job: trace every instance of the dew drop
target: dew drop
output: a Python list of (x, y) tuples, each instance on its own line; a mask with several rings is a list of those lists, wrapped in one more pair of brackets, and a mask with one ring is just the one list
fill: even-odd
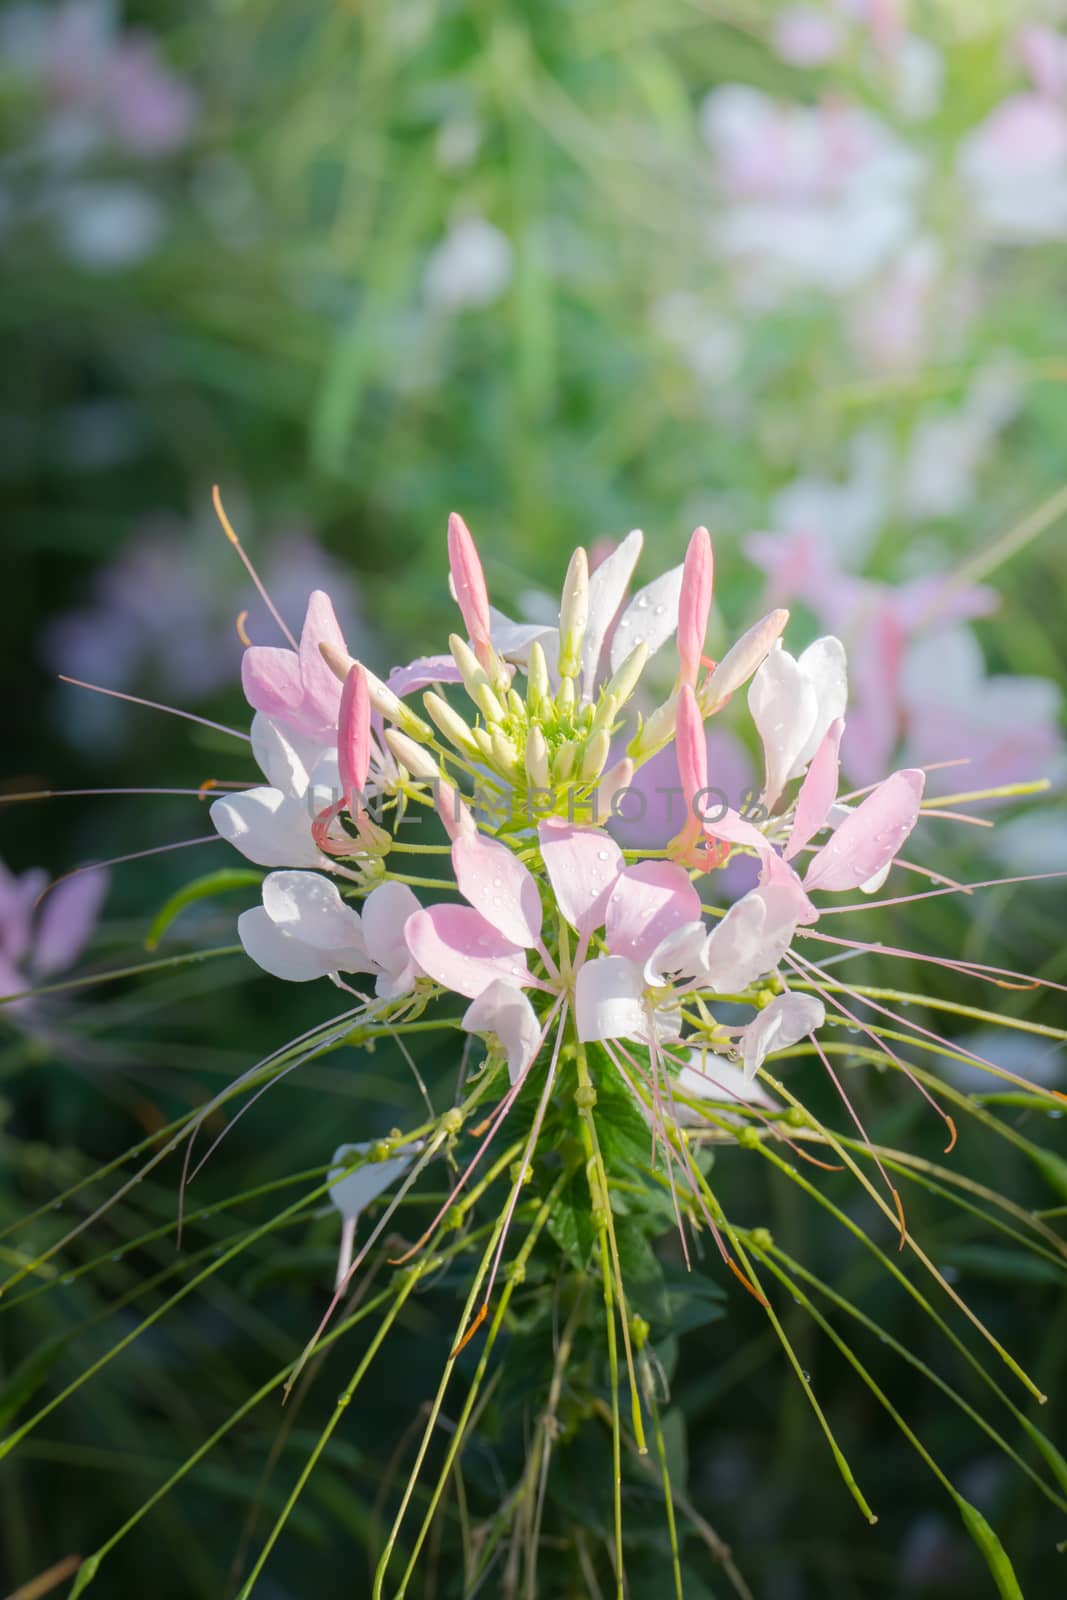
[(664, 605), (657, 605), (654, 609), (654, 614), (658, 616), (663, 615), (666, 609)]
[(605, 849), (598, 850), (598, 860), (606, 862), (609, 858), (609, 852)]

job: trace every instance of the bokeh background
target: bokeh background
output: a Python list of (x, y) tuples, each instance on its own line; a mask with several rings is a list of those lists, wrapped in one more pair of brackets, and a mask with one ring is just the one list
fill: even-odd
[[(1047, 797), (985, 809), (995, 831), (928, 832), (924, 860), (978, 878), (1067, 868), (1061, 699), (1067, 566), (1067, 6), (991, 0), (609, 0), (206, 0), (200, 5), (25, 2), (0, 6), (0, 408), (7, 791), (197, 785), (250, 776), (223, 735), (57, 683), (61, 673), (240, 724), (238, 613), (255, 642), (275, 642), (272, 623), (211, 512), (212, 483), (291, 626), (314, 586), (331, 592), (353, 649), (384, 668), (439, 645), (451, 617), (443, 547), (447, 511), (462, 510), (480, 543), (495, 599), (514, 615), (541, 616), (574, 542), (602, 551), (636, 525), (646, 530), (645, 578), (678, 560), (696, 521), (712, 528), (718, 565), (712, 653), (767, 602), (794, 607), (793, 645), (833, 629), (850, 645), (855, 707), (845, 758), (858, 785), (894, 761), (964, 760), (940, 792), (1049, 777)], [(864, 1530), (759, 1319), (731, 1298), (729, 1315), (685, 1338), (675, 1379), (692, 1501), (729, 1540), (759, 1597), (992, 1594), (949, 1503), (811, 1330), (798, 1332), (882, 1517)], [(0, 1032), (0, 1214), (11, 1223), (322, 1015), (322, 997), (280, 993), (238, 956), (40, 1000)], [(88, 1386), (0, 1474), (0, 1590), (98, 1543), (301, 1336), (332, 1256), (328, 1225), (181, 1310), (129, 1365)], [(364, 1594), (377, 1459), (405, 1436), (411, 1370), (447, 1348), (448, 1325), (429, 1308), (406, 1329), (370, 1409), (309, 1489), (264, 1596)], [(218, 1196), (320, 1163), (332, 1143), (384, 1131), (412, 1105), (410, 1084), (393, 1062), (351, 1055), (277, 1091), (240, 1128), (203, 1181)], [(265, 1416), (120, 1551), (107, 1594), (221, 1595), (278, 1418)], [(0, 953), (12, 984), (141, 963), (152, 915), (187, 878), (221, 864), (217, 846), (198, 845), (114, 869), (101, 922), (83, 896), (64, 949), (3, 878)], [(210, 833), (203, 801), (188, 795), (66, 798), (2, 807), (0, 853), (11, 874), (72, 867)], [(137, 1266), (53, 1293), (15, 1334), (0, 1324), (0, 1415), (59, 1389), (114, 1343)], [(886, 1366), (925, 1439), (1005, 1535), (1030, 1597), (1062, 1594), (1065, 1568), (1040, 1500), (959, 1418)], [(1055, 1394), (1067, 1326), (1061, 1287), (931, 1202), (929, 1232), (986, 1317)], [(1054, 884), (1001, 890), (964, 910), (937, 902), (916, 939), (1063, 981), (1062, 898)], [(895, 1336), (937, 1360), (930, 1329), (787, 1195), (749, 1194), (738, 1169), (736, 1205), (788, 1235), (795, 1253), (870, 1296)], [(959, 1157), (1027, 1205), (1053, 1208), (1067, 1196), (1026, 1153), (977, 1141)], [(239, 897), (183, 915), (157, 954), (229, 945)], [(1026, 1033), (985, 1043), (1028, 1076), (1067, 1086), (1059, 1043)], [(862, 1089), (883, 1139), (937, 1142), (909, 1101)], [(712, 752), (731, 789), (753, 781), (753, 760), (725, 719)], [(1061, 1129), (1025, 1105), (1004, 1114), (1054, 1153)], [(165, 1171), (137, 1214), (170, 1215), (177, 1177)], [(993, 1005), (1053, 1022), (1035, 997), (999, 994)], [(697, 1564), (693, 1595), (720, 1593), (714, 1570)], [(28, 1238), (40, 1246), (60, 1224), (44, 1215)], [(634, 1595), (659, 1596), (654, 1569)]]

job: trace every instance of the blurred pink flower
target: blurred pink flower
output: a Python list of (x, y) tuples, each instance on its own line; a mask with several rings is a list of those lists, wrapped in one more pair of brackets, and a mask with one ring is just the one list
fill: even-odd
[(966, 757), (969, 765), (958, 774), (960, 788), (968, 789), (1014, 783), (1047, 776), (1058, 782), (1065, 774), (1064, 747), (1059, 725), (1063, 694), (1052, 680), (1024, 676), (987, 675), (980, 647), (970, 630), (959, 627), (933, 633), (912, 643), (901, 678), (901, 701), (909, 759), (917, 764)]
[(957, 161), (959, 175), (969, 191), (977, 222), (993, 236), (1024, 243), (1067, 236), (1067, 40), (1047, 27), (1033, 26), (1022, 29), (1018, 37), (1019, 52), (1035, 88), (1006, 97), (960, 144)]
[(197, 116), (196, 95), (162, 62), (156, 42), (146, 32), (119, 33), (113, 7), (91, 0), (66, 0), (65, 4), (40, 16), (36, 23), (35, 55), (46, 92), (56, 110), (94, 119), (115, 142), (134, 154), (149, 157), (167, 154), (181, 147), (189, 138)]
[[(81, 872), (59, 883), (41, 905), (37, 904), (48, 885), (48, 874), (42, 869), (30, 869), (16, 877), (0, 860), (0, 997), (19, 993), (68, 969), (77, 959), (94, 930), (108, 885), (108, 874), (102, 870)], [(28, 997), (6, 1008), (24, 1022), (34, 1003)]]
[[(41, 661), (56, 672), (125, 691), (150, 692), (176, 702), (199, 701), (223, 689), (237, 673), (243, 652), (233, 622), (240, 611), (249, 611), (248, 628), (256, 644), (273, 643), (278, 631), (244, 577), (225, 540), (214, 530), (191, 528), (173, 518), (151, 518), (111, 564), (95, 574), (89, 603), (53, 619), (41, 637)], [(358, 643), (363, 628), (353, 584), (309, 533), (294, 532), (275, 537), (262, 564), (265, 583), (283, 617), (296, 622), (303, 616), (310, 592), (323, 588), (336, 596), (342, 627)], [(104, 737), (123, 728), (125, 720), (115, 703), (95, 697), (91, 705), (80, 705), (74, 737)]]

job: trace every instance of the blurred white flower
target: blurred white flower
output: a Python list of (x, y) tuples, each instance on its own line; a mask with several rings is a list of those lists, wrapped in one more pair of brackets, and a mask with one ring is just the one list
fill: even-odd
[(53, 197), (60, 248), (72, 263), (89, 271), (103, 273), (122, 271), (138, 264), (151, 254), (162, 238), (166, 221), (163, 207), (146, 189), (132, 182), (112, 181), (67, 185)]
[(724, 85), (706, 95), (700, 114), (702, 134), (713, 155), (724, 202), (710, 223), (711, 247), (739, 270), (738, 288), (751, 300), (769, 302), (792, 288), (813, 288), (839, 293), (857, 287), (879, 270), (909, 241), (915, 229), (914, 192), (925, 168), (921, 157), (861, 107), (838, 103), (816, 106), (780, 105), (762, 92), (740, 85)]
[(850, 472), (843, 482), (812, 476), (798, 476), (772, 500), (770, 522), (774, 529), (783, 533), (814, 532), (833, 551), (837, 559), (850, 566), (860, 567), (888, 517), (893, 467), (892, 449), (888, 437), (874, 429), (858, 433), (849, 444)]
[(455, 223), (441, 242), (433, 249), (426, 263), (423, 282), (426, 298), (431, 305), (446, 311), (485, 307), (496, 300), (506, 289), (512, 276), (513, 254), (511, 243), (503, 232), (482, 217), (467, 217)]
[(1019, 93), (1002, 102), (960, 145), (957, 159), (958, 173), (968, 192), (977, 222), (990, 234), (1013, 242), (1028, 243), (1067, 236), (1067, 110), (1055, 101), (1034, 93)]
[(445, 171), (455, 171), (469, 166), (477, 155), (481, 142), (481, 130), (477, 122), (470, 118), (456, 116), (446, 119), (439, 127), (435, 143), (435, 154), (439, 166)]
[(925, 360), (930, 342), (932, 300), (941, 269), (941, 252), (933, 240), (922, 237), (915, 240), (865, 291), (850, 318), (850, 331), (853, 344), (866, 365), (879, 372), (900, 375), (916, 370)]
[(996, 437), (1020, 409), (1023, 393), (1021, 380), (1011, 360), (995, 360), (980, 371), (959, 410), (932, 409), (916, 424), (903, 474), (902, 499), (904, 510), (917, 520), (958, 516), (974, 502), (978, 491), (978, 475)]
[(895, 52), (891, 68), (895, 106), (900, 115), (911, 121), (923, 121), (934, 115), (941, 103), (945, 76), (945, 62), (942, 53), (928, 40), (909, 33), (901, 39)]
[(651, 315), (652, 327), (667, 341), (677, 347), (683, 358), (700, 381), (710, 386), (724, 383), (736, 375), (744, 353), (745, 343), (743, 334), (736, 321), (714, 313), (694, 294), (679, 289), (663, 296), (653, 304)]

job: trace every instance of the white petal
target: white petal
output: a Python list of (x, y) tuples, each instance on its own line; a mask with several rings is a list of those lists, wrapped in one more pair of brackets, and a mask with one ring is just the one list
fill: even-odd
[(802, 749), (806, 746), (816, 725), (819, 707), (815, 688), (792, 655), (777, 645), (769, 654), (755, 675), (749, 688), (748, 705), (763, 746), (765, 761), (765, 784), (763, 802), (769, 809), (777, 801)]
[(608, 956), (585, 962), (577, 974), (575, 990), (575, 1012), (579, 1039), (587, 1041), (643, 1036), (647, 1023), (643, 1000), (643, 976), (640, 966), (621, 957)]
[(816, 715), (807, 739), (798, 751), (788, 778), (799, 776), (813, 757), (830, 726), (845, 715), (848, 695), (847, 665), (844, 647), (836, 637), (829, 635), (815, 640), (798, 658), (797, 666), (815, 691), (817, 706)]
[(491, 642), (500, 656), (525, 670), (528, 663), (530, 648), (534, 642), (540, 642), (551, 669), (558, 659), (558, 628), (540, 623), (518, 623), (490, 606)]
[(366, 950), (381, 971), (376, 987), (380, 997), (393, 998), (409, 990), (420, 972), (407, 947), (404, 932), (407, 919), (420, 909), (420, 903), (408, 885), (389, 881), (377, 886), (364, 901), (362, 912), (362, 934)]
[(616, 671), (638, 642), (646, 641), (650, 656), (660, 649), (676, 631), (683, 570), (680, 564), (661, 576), (637, 593), (620, 619), (611, 642), (610, 663), (612, 672)]
[(267, 867), (314, 867), (322, 865), (322, 858), (311, 837), (310, 820), (303, 800), (286, 795), (276, 788), (261, 787), (218, 798), (211, 805), (210, 818), (218, 833), (250, 861)]
[(382, 1161), (366, 1163), (347, 1173), (343, 1170), (352, 1156), (364, 1154), (373, 1148), (373, 1142), (339, 1145), (332, 1158), (329, 1195), (332, 1202), (342, 1216), (349, 1220), (355, 1220), (364, 1209), (402, 1176), (411, 1164), (415, 1152), (390, 1157)]
[(321, 753), (322, 747), (309, 739), (303, 738), (262, 712), (256, 712), (251, 725), (252, 752), (260, 768), (270, 785), (291, 796), (300, 797), (307, 790), (308, 772)]
[(263, 907), (275, 925), (315, 949), (340, 959), (355, 956), (359, 961), (365, 958), (365, 947), (359, 914), (343, 901), (336, 885), (318, 874), (298, 871), (272, 872), (265, 879), (262, 888)]
[(528, 998), (519, 988), (497, 979), (488, 986), (466, 1011), (461, 1024), (467, 1031), (481, 1035), (492, 1034), (498, 1038), (506, 1053), (510, 1082), (514, 1084), (535, 1059), (541, 1036), (541, 1025)]
[(262, 907), (256, 907), (241, 914), (238, 919), (238, 934), (245, 951), (253, 961), (272, 976), (289, 981), (304, 982), (327, 976), (332, 969), (330, 958), (275, 925)]
[(820, 1027), (825, 1022), (825, 1008), (816, 996), (786, 993), (776, 997), (746, 1028), (742, 1036), (742, 1050), (746, 1077), (753, 1078), (767, 1055), (773, 1051), (786, 1049)]
[(674, 929), (658, 944), (645, 964), (644, 974), (646, 982), (656, 988), (673, 979), (689, 979), (706, 975), (704, 956), (709, 932), (702, 921), (693, 921)]
[(676, 1089), (690, 1097), (758, 1105), (766, 1109), (778, 1109), (778, 1104), (756, 1079), (748, 1077), (740, 1066), (722, 1057), (703, 1054), (695, 1049), (691, 1054), (690, 1063), (683, 1068), (676, 1081)]
[(711, 984), (719, 993), (740, 993), (777, 966), (791, 943), (797, 923), (797, 895), (784, 885), (767, 884), (750, 891), (734, 904), (708, 936), (704, 959)]
[(593, 699), (601, 656), (607, 631), (622, 605), (643, 544), (643, 535), (640, 530), (634, 530), (590, 573), (588, 619), (582, 650), (582, 692), (585, 699)]

